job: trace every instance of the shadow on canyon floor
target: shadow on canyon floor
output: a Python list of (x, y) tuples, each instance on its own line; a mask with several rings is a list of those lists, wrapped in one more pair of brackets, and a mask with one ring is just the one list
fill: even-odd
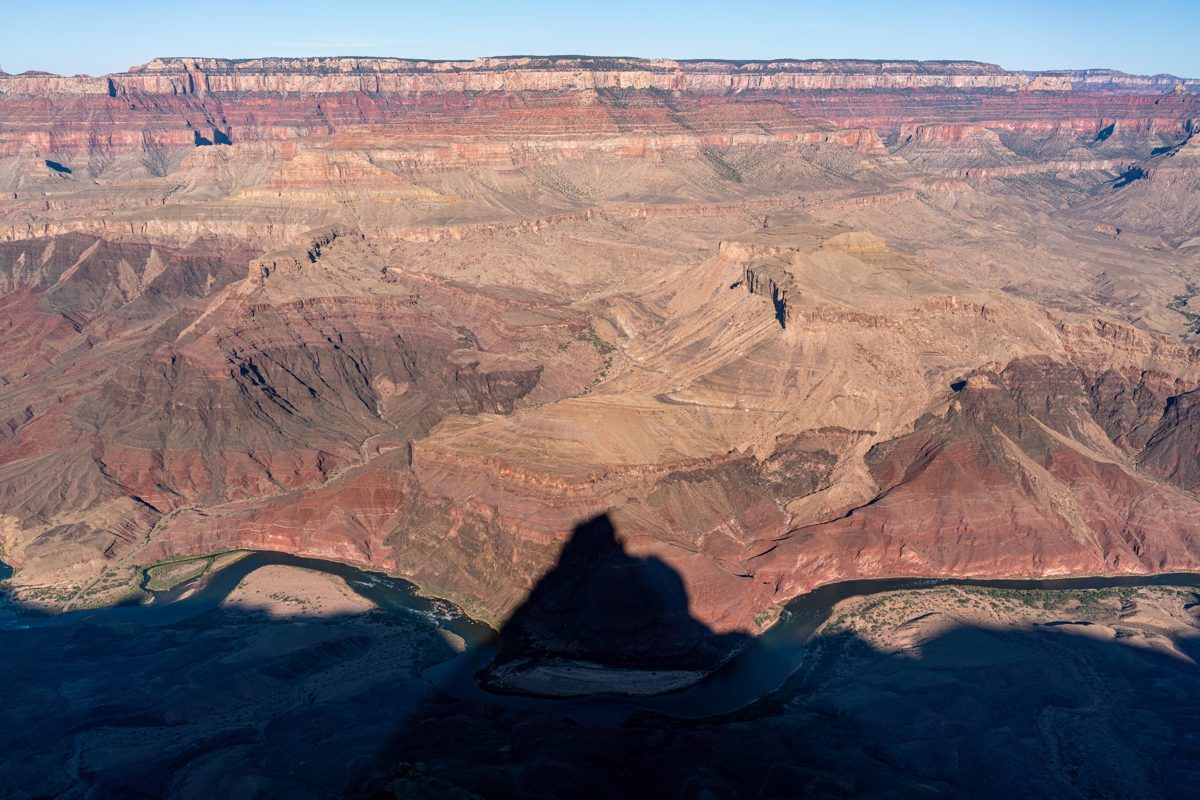
[[(591, 798), (888, 797), (1190, 797), (1200, 773), (1200, 639), (1180, 637), (1177, 656), (1095, 636), (1087, 624), (1062, 623), (1022, 628), (953, 626), (912, 651), (879, 651), (852, 631), (823, 635), (785, 686), (738, 712), (686, 721), (650, 711), (637, 711), (618, 721), (580, 716), (569, 706), (514, 707), (480, 698), (459, 699), (437, 692), (410, 717), (392, 746), (393, 773), (381, 797)], [(582, 659), (625, 667), (704, 668), (732, 647), (765, 648), (764, 640), (716, 634), (688, 615), (686, 593), (678, 575), (659, 559), (635, 559), (624, 552), (606, 516), (580, 524), (559, 560), (502, 630), (496, 664), (525, 659)]]
[[(439, 625), (442, 604), (416, 597), (412, 584), (330, 563), (267, 553), (252, 555), (192, 585), (195, 592), (174, 602), (50, 614), (9, 601), (0, 605), (0, 798), (341, 797), (383, 781), (379, 752), (429, 693), (420, 671), (457, 655), (453, 640)], [(265, 564), (318, 568), (348, 580), (357, 593), (381, 606), (370, 613), (314, 614), (308, 602), (285, 591), (270, 595), (284, 616), (254, 606), (227, 607), (221, 603), (248, 573)], [(0, 564), (0, 578), (12, 574)]]
[(601, 515), (577, 525), (561, 552), (555, 567), (545, 574), (500, 631), (497, 664), (516, 661), (576, 660), (609, 666), (646, 670), (700, 670), (712, 668), (723, 658), (747, 645), (749, 637), (739, 633), (717, 634), (691, 616), (686, 588), (678, 572), (656, 557), (632, 557), (619, 541), (609, 516)]
[[(849, 631), (824, 635), (809, 649), (801, 669), (781, 688), (739, 712), (690, 721), (641, 710), (613, 721), (571, 717), (560, 700), (514, 708), (501, 696), (461, 699), (430, 687), (422, 671), (455, 655), (452, 638), (421, 613), (396, 609), (353, 616), (276, 618), (260, 613), (215, 608), (189, 618), (144, 624), (125, 614), (44, 625), (0, 627), (0, 797), (196, 797), (525, 798), (1060, 797), (1192, 797), (1200, 774), (1200, 639), (1179, 637), (1176, 655), (1094, 635), (1095, 629), (1075, 623), (1014, 628), (961, 626), (940, 631), (915, 650), (881, 651)], [(505, 628), (500, 660), (550, 655), (645, 667), (697, 663), (736, 641), (716, 635), (687, 615), (683, 584), (665, 563), (626, 555), (606, 519), (581, 524), (559, 561)]]
[(1055, 798), (1064, 797), (1191, 798), (1200, 776), (1200, 645), (1193, 639), (1182, 646), (1193, 662), (1113, 641), (1102, 641), (1059, 626), (1016, 631), (964, 626), (927, 641), (918, 654), (879, 652), (850, 632), (823, 638), (819, 650), (783, 688), (740, 712), (691, 722), (639, 712), (620, 724), (588, 724), (550, 713), (513, 710), (437, 697), (414, 714), (399, 743), (388, 797), (585, 798), (677, 798), (918, 797)]
[(419, 673), (426, 666), (452, 657), (456, 653), (436, 628), (418, 617), (377, 613), (350, 616), (274, 618), (263, 613), (215, 609), (187, 619), (152, 625), (100, 618), (0, 630), (0, 798), (328, 797), (347, 793), (366, 782), (378, 783), (387, 773), (373, 773), (382, 746), (411, 713), (419, 709), (428, 691)]

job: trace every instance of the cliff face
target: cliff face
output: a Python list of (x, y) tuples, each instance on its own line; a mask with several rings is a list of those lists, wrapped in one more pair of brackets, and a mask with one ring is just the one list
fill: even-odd
[[(1165, 76), (1144, 77), (1112, 72), (1020, 73), (972, 62), (873, 62), (867, 61), (691, 62), (564, 58), (496, 58), (462, 62), (430, 62), (395, 59), (260, 59), (241, 61), (189, 58), (159, 59), (126, 72), (95, 78), (42, 74), (0, 75), (0, 107), (6, 120), (0, 150), (13, 154), (26, 144), (41, 153), (55, 154), (293, 139), (356, 125), (401, 122), (442, 131), (458, 122), (466, 133), (512, 108), (577, 106), (600, 93), (620, 106), (664, 93), (684, 109), (699, 104), (719, 118), (724, 105), (775, 101), (804, 116), (835, 121), (838, 127), (866, 127), (882, 133), (919, 120), (970, 116), (1019, 125), (1046, 125), (1074, 116), (1073, 128), (1098, 130), (1114, 122), (1170, 129), (1185, 108), (1195, 109), (1193, 93), (1200, 82)], [(592, 132), (585, 117), (576, 133)]]
[[(375, 228), (446, 219), (432, 210), (457, 204), (464, 186), (439, 183), (438, 176), (454, 171), (528, 169), (539, 187), (560, 196), (539, 208), (511, 209), (514, 216), (571, 213), (609, 199), (655, 206), (667, 194), (604, 191), (628, 180), (628, 173), (592, 187), (594, 176), (566, 174), (591, 158), (715, 168), (718, 182), (747, 184), (764, 165), (822, 148), (904, 159), (930, 176), (981, 179), (1063, 170), (1086, 172), (1131, 168), (1157, 148), (1173, 146), (1190, 134), (1200, 113), (1194, 81), (1104, 73), (1025, 74), (969, 62), (685, 62), (566, 58), (516, 58), (434, 63), (384, 59), (249, 60), (165, 59), (103, 78), (36, 75), (0, 76), (0, 241), (80, 233), (177, 245), (203, 236), (290, 243), (310, 230), (343, 221), (351, 204), (356, 225)], [(709, 203), (728, 199), (717, 185), (685, 189), (682, 198)], [(771, 195), (800, 186), (792, 175), (779, 177)], [(498, 183), (471, 186), (468, 193), (506, 192)], [(494, 209), (508, 208), (500, 196), (486, 202)], [(820, 192), (847, 188), (838, 178)], [(745, 198), (766, 201), (756, 189)]]
[(139, 93), (182, 95), (269, 92), (339, 93), (356, 91), (382, 93), (489, 91), (563, 91), (610, 88), (655, 89), (686, 92), (779, 91), (814, 89), (902, 89), (927, 88), (1083, 91), (1167, 92), (1199, 86), (1200, 81), (1166, 75), (1138, 76), (1105, 70), (1038, 72), (1008, 72), (995, 65), (966, 61), (779, 60), (766, 62), (688, 61), (563, 56), (484, 58), (467, 61), (428, 61), (391, 58), (273, 58), (238, 60), (203, 58), (160, 58), (125, 72), (92, 79), (86, 76), (65, 77), (41, 73), (0, 76), (4, 93), (42, 95), (49, 93), (128, 95)]
[(775, 605), (823, 581), (874, 575), (1040, 575), (1197, 568), (1197, 473), (1197, 185), (1195, 81), (1104, 72), (1025, 74), (969, 62), (684, 62), (562, 57), (419, 62), (384, 59), (164, 59), (110, 77), (0, 76), (0, 539), (24, 600), (58, 607), (105, 600), (151, 560), (234, 547), (281, 549), (392, 569), (496, 622), (519, 606), (579, 524), (604, 513), (631, 559), (660, 560), (682, 576), (691, 614), (719, 632), (758, 631)]

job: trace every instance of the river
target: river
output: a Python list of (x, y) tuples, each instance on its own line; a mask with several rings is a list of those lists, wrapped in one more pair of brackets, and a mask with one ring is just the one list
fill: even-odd
[[(737, 711), (781, 687), (803, 662), (806, 643), (838, 602), (851, 597), (945, 585), (985, 587), (1015, 590), (1071, 590), (1164, 585), (1200, 588), (1200, 574), (1188, 573), (1156, 575), (1035, 580), (909, 579), (856, 580), (825, 585), (788, 603), (778, 623), (719, 669), (694, 686), (672, 693), (654, 696), (593, 696), (558, 699), (494, 693), (484, 690), (473, 676), (495, 656), (493, 629), (470, 618), (447, 602), (421, 596), (412, 584), (401, 579), (362, 570), (344, 564), (274, 552), (255, 552), (214, 574), (183, 583), (168, 591), (155, 593), (150, 603), (53, 614), (40, 614), (8, 605), (0, 617), (0, 628), (11, 630), (111, 621), (137, 625), (158, 626), (177, 624), (218, 608), (247, 574), (263, 566), (280, 565), (315, 570), (344, 578), (354, 591), (391, 614), (411, 615), (464, 639), (468, 648), (458, 656), (424, 670), (423, 677), (444, 692), (460, 699), (481, 701), (513, 709), (547, 710), (570, 718), (615, 722), (637, 711), (652, 711), (682, 718), (701, 718)], [(11, 574), (11, 569), (0, 563), (0, 579)]]

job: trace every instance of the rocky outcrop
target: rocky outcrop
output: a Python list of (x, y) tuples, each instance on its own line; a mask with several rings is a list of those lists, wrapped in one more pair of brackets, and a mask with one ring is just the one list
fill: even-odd
[[(999, 373), (976, 373), (955, 383), (947, 409), (918, 419), (913, 433), (874, 446), (865, 459), (880, 490), (867, 504), (849, 510), (835, 519), (800, 528), (764, 557), (764, 569), (799, 576), (810, 570), (847, 575), (940, 574), (1005, 576), (1127, 572), (1140, 573), (1184, 568), (1195, 563), (1200, 547), (1191, 520), (1200, 509), (1197, 499), (1158, 484), (1151, 474), (1138, 474), (1100, 432), (1085, 411), (1087, 402), (1078, 368), (1044, 359), (1014, 361)], [(1153, 439), (1139, 460), (1149, 459), (1170, 478), (1185, 481)], [(788, 578), (783, 592), (790, 594), (807, 586), (805, 579)], [(1179, 425), (1169, 410), (1163, 425), (1170, 431)]]
[[(720, 257), (743, 262), (750, 261), (743, 268), (743, 276), (740, 282), (749, 294), (763, 297), (769, 300), (776, 320), (784, 329), (802, 317), (797, 305), (802, 295), (795, 277), (809, 265), (807, 253), (828, 254), (841, 253), (868, 260), (887, 253), (886, 239), (863, 231), (847, 231), (826, 237), (813, 248), (798, 246), (784, 247), (756, 242), (721, 242), (719, 252)], [(809, 310), (809, 320), (814, 313), (826, 319), (837, 316), (839, 312), (826, 308)], [(865, 319), (867, 315), (858, 315)]]
[(747, 291), (753, 295), (760, 295), (770, 300), (775, 319), (779, 322), (781, 328), (786, 328), (790, 317), (788, 302), (789, 292), (794, 298), (797, 293), (789, 272), (777, 263), (761, 262), (745, 268), (743, 280)]
[(1193, 391), (1167, 398), (1158, 426), (1148, 439), (1146, 446), (1139, 457), (1139, 463), (1171, 482), (1193, 492), (1200, 490), (1200, 391)]

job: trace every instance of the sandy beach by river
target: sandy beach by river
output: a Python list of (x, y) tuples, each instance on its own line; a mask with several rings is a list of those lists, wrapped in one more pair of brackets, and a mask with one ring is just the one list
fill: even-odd
[(225, 607), (263, 613), (276, 618), (298, 616), (334, 616), (360, 614), (376, 609), (376, 605), (354, 591), (341, 577), (302, 568), (269, 564), (248, 574), (223, 602)]

